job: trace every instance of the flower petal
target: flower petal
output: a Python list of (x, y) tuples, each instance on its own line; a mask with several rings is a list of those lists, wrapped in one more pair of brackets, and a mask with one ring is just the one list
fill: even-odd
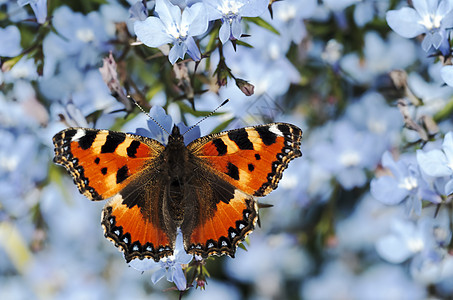
[(240, 39), (242, 32), (242, 25), (239, 18), (234, 18), (231, 25), (232, 36), (237, 39)]
[(239, 12), (240, 16), (245, 17), (257, 17), (262, 15), (266, 10), (269, 4), (269, 0), (256, 0), (254, 1), (247, 1), (248, 3), (243, 6), (239, 9)]
[(389, 205), (397, 205), (407, 197), (409, 193), (408, 189), (403, 189), (398, 186), (399, 182), (395, 180), (395, 178), (388, 176), (381, 176), (383, 177), (376, 178), (371, 181), (370, 191), (372, 196), (377, 200), (384, 204)]
[(395, 32), (403, 37), (407, 38), (411, 38), (415, 37), (420, 34), (425, 33), (426, 29), (423, 25), (419, 24), (420, 17), (414, 9), (408, 7), (404, 7), (399, 10), (391, 10), (386, 13), (386, 19), (388, 24), (391, 28)]
[(202, 3), (197, 3), (189, 7), (184, 10), (182, 14), (181, 27), (187, 26), (189, 27), (188, 34), (190, 36), (196, 36), (205, 33), (207, 29), (209, 24), (208, 22), (207, 15), (205, 7)]
[(452, 87), (453, 87), (453, 66), (449, 65), (447, 66), (443, 66), (440, 71), (440, 74), (443, 81), (448, 85)]
[(419, 163), (420, 167), (427, 175), (436, 177), (447, 176), (451, 175), (452, 171), (447, 165), (447, 160), (445, 155), (440, 149), (435, 149), (428, 152), (425, 152), (421, 150), (416, 151), (417, 161)]
[(403, 242), (400, 238), (394, 235), (388, 235), (378, 240), (376, 244), (376, 250), (381, 257), (386, 260), (392, 263), (399, 263), (403, 262), (410, 257), (412, 253)]
[(153, 17), (149, 17), (144, 21), (134, 21), (134, 30), (139, 40), (149, 47), (158, 47), (163, 45), (169, 43), (173, 42), (173, 38), (167, 33), (163, 23), (159, 18)]
[(185, 42), (187, 48), (187, 52), (191, 58), (195, 61), (199, 61), (201, 59), (201, 55), (200, 51), (193, 38), (192, 37), (188, 37)]
[(156, 6), (155, 10), (165, 27), (166, 28), (170, 28), (176, 24), (180, 24), (181, 20), (181, 9), (177, 6), (170, 3), (170, 1), (164, 0), (156, 0)]
[(223, 22), (223, 23), (220, 28), (219, 33), (219, 37), (222, 43), (223, 44), (224, 44), (229, 40), (231, 33), (230, 29), (230, 25), (229, 22)]

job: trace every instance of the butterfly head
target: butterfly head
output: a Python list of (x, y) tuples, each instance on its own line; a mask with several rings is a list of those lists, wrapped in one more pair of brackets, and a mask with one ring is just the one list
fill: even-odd
[(182, 136), (179, 129), (175, 124), (172, 130), (172, 132), (169, 136), (168, 139), (168, 143), (182, 142), (183, 144), (184, 140), (183, 135)]

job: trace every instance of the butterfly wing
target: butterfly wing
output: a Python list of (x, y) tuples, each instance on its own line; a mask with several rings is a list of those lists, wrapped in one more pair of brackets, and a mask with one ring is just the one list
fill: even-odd
[(122, 250), (127, 261), (136, 258), (150, 257), (156, 260), (173, 253), (173, 243), (174, 237), (168, 235), (161, 222), (162, 216), (158, 208), (162, 198), (164, 184), (157, 171), (162, 164), (160, 156), (165, 147), (157, 141), (141, 136), (119, 132), (81, 128), (69, 128), (56, 134), (53, 139), (55, 147), (55, 155), (54, 162), (64, 166), (71, 175), (80, 192), (91, 200), (113, 199), (106, 205), (103, 211), (102, 222), (106, 237)]
[(191, 180), (191, 186), (199, 186), (200, 190), (195, 190), (200, 207), (198, 219), (200, 223), (184, 236), (187, 252), (205, 256), (212, 254), (227, 254), (233, 257), (237, 245), (249, 233), (253, 230), (257, 217), (257, 206), (254, 196), (265, 196), (276, 188), (284, 170), (292, 159), (301, 156), (300, 145), (302, 131), (294, 125), (281, 123), (270, 124), (227, 131), (199, 138), (188, 145), (189, 152), (195, 155), (196, 165), (201, 166), (196, 172), (197, 176)]

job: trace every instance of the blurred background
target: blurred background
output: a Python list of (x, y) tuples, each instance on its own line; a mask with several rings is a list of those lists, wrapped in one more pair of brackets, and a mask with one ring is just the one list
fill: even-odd
[[(276, 190), (259, 202), (274, 205), (260, 210), (261, 226), (250, 235), (245, 250), (238, 248), (236, 258), (218, 257), (207, 261), (206, 268), (210, 273), (205, 290), (191, 288), (182, 299), (451, 299), (453, 288), (452, 226), (453, 158), (452, 116), (453, 74), (451, 63), (452, 1), (340, 0), (295, 0), (273, 1), (259, 15), (245, 14), (239, 20), (243, 35), (238, 39), (219, 41), (222, 20), (210, 19), (205, 33), (197, 35), (194, 40), (201, 53), (198, 62), (193, 52), (174, 62), (169, 62), (167, 42), (151, 48), (137, 41), (134, 24), (156, 14), (154, 1), (99, 0), (64, 1), (58, 0), (0, 1), (0, 299), (178, 299), (179, 293), (169, 289), (175, 285), (163, 279), (156, 284), (151, 283), (151, 272), (140, 272), (128, 266), (120, 252), (103, 235), (100, 217), (104, 202), (92, 202), (81, 195), (64, 169), (53, 164), (52, 136), (69, 125), (134, 132), (138, 128), (147, 128), (147, 118), (124, 97), (130, 93), (147, 112), (152, 107), (163, 107), (174, 123), (194, 124), (228, 98), (230, 102), (200, 125), (201, 134), (276, 121), (293, 123), (303, 130), (302, 157), (291, 162)], [(185, 10), (200, 1), (175, 1), (171, 4)], [(251, 11), (264, 1), (250, 1)], [(230, 7), (245, 3), (230, 0)]]

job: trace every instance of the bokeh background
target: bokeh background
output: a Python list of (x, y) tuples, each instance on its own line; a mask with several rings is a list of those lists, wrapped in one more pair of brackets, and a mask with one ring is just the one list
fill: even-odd
[[(123, 98), (129, 93), (145, 108), (162, 106), (173, 121), (192, 125), (228, 98), (232, 100), (217, 113), (200, 124), (201, 134), (273, 121), (291, 122), (303, 129), (302, 156), (291, 163), (277, 189), (260, 202), (274, 205), (260, 211), (261, 226), (250, 235), (245, 251), (238, 248), (236, 258), (222, 257), (208, 260), (206, 267), (210, 274), (205, 290), (191, 288), (182, 299), (443, 299), (452, 297), (453, 283), (451, 178), (453, 171), (452, 108), (453, 85), (450, 39), (452, 1), (422, 0), (405, 1), (365, 0), (297, 0), (271, 1), (270, 8), (258, 18), (243, 18), (241, 22), (245, 35), (239, 41), (220, 43), (218, 39), (220, 20), (210, 22), (207, 33), (195, 39), (204, 57), (197, 66), (189, 56), (172, 65), (167, 58), (169, 47), (151, 48), (136, 42), (131, 9), (136, 1), (105, 0), (57, 1), (0, 1), (0, 299), (178, 299), (179, 293), (164, 290), (175, 286), (164, 279), (153, 285), (150, 272), (140, 272), (128, 266), (121, 254), (103, 235), (99, 219), (104, 203), (89, 201), (80, 194), (64, 169), (53, 164), (52, 135), (69, 126), (81, 126), (134, 132), (138, 127), (147, 127), (147, 117)], [(118, 87), (107, 86), (99, 69), (110, 52), (116, 64)], [(198, 1), (171, 1), (183, 8)], [(154, 1), (147, 1), (146, 14), (153, 14)], [(241, 78), (254, 86), (241, 90)]]

